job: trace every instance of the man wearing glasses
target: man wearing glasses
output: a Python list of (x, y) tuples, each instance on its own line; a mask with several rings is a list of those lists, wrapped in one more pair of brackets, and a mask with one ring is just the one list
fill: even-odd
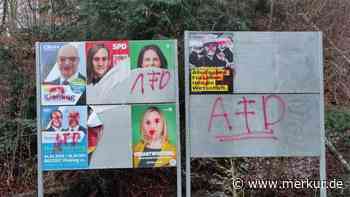
[(50, 82), (50, 84), (57, 85), (63, 85), (80, 84), (85, 84), (86, 79), (83, 75), (78, 72), (77, 73), (80, 59), (78, 53), (77, 49), (74, 46), (70, 45), (65, 45), (59, 49), (57, 57), (57, 62), (60, 73), (60, 77)]

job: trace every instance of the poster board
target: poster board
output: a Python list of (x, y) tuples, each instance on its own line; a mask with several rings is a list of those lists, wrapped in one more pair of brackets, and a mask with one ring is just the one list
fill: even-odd
[[(186, 169), (187, 197), (191, 196), (191, 158), (246, 157), (320, 156), (320, 179), (325, 181), (324, 119), (322, 45), (321, 33), (317, 32), (199, 32), (185, 31), (186, 119), (187, 127), (186, 134), (187, 141), (186, 148)], [(326, 195), (325, 190), (321, 190), (321, 197)]]
[(39, 195), (43, 195), (42, 176), (42, 171), (65, 170), (123, 168), (143, 168), (176, 167), (178, 176), (178, 195), (181, 195), (181, 179), (179, 129), (177, 71), (177, 44), (175, 40), (146, 40), (142, 41), (118, 40), (113, 41), (53, 42), (41, 42), (36, 44), (37, 79), (38, 139), (38, 187)]

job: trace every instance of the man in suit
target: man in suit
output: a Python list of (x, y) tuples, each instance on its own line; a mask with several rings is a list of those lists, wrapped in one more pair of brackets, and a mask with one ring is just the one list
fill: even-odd
[[(73, 88), (78, 87), (78, 89), (82, 90), (82, 94), (79, 99), (76, 103), (78, 105), (82, 105), (86, 103), (86, 96), (85, 92), (86, 78), (80, 73), (78, 71), (79, 64), (80, 60), (79, 56), (78, 51), (75, 46), (69, 45), (65, 45), (59, 49), (57, 57), (57, 62), (58, 68), (60, 72), (60, 76), (54, 80), (47, 83), (47, 84), (56, 85), (69, 85)], [(79, 87), (83, 87), (82, 86), (85, 88), (81, 89)], [(73, 83), (74, 87), (72, 85)]]
[(62, 112), (58, 110), (54, 110), (56, 111), (52, 111), (50, 116), (51, 120), (50, 120), (46, 130), (49, 131), (62, 131)]
[(80, 116), (79, 112), (75, 111), (71, 111), (70, 113), (69, 111), (68, 120), (68, 128), (64, 131), (83, 131), (86, 135), (86, 128), (80, 125)]
[(74, 46), (70, 45), (65, 45), (59, 49), (57, 57), (57, 64), (60, 72), (60, 76), (54, 80), (48, 83), (58, 85), (70, 85), (73, 81), (80, 82), (83, 84), (85, 84), (86, 79), (82, 74), (78, 72), (78, 68), (80, 59), (78, 53), (78, 51)]

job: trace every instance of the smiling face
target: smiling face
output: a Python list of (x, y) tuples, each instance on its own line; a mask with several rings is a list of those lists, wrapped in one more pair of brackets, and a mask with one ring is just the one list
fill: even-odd
[(77, 112), (73, 111), (69, 113), (68, 120), (69, 127), (73, 128), (74, 127), (78, 126), (79, 124), (80, 119), (79, 112)]
[(159, 55), (152, 49), (149, 49), (145, 51), (143, 56), (142, 63), (141, 67), (143, 68), (150, 67), (156, 67), (160, 68), (161, 67), (161, 63)]
[(52, 122), (52, 126), (56, 128), (60, 128), (62, 124), (62, 114), (60, 112), (56, 111), (52, 113), (51, 118)]
[(144, 116), (142, 123), (142, 127), (143, 135), (146, 139), (148, 141), (160, 140), (163, 134), (164, 126), (164, 121), (162, 117), (159, 112), (154, 110), (150, 110), (145, 113)]
[(68, 79), (76, 73), (78, 66), (79, 62), (79, 58), (77, 49), (74, 46), (66, 45), (61, 48), (60, 48), (58, 52), (57, 61), (62, 77), (65, 77), (63, 78)]
[(108, 71), (109, 64), (108, 57), (108, 51), (104, 48), (100, 48), (95, 54), (92, 59), (93, 69), (96, 76), (101, 77)]
[(215, 54), (217, 48), (217, 44), (215, 43), (210, 43), (206, 45), (205, 48), (209, 56), (210, 55), (211, 56)]

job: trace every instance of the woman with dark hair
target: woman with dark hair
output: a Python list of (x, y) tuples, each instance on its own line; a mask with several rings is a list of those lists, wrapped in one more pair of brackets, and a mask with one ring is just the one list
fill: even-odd
[(95, 84), (108, 72), (111, 67), (108, 48), (106, 47), (102, 44), (97, 44), (97, 45), (89, 49), (88, 53), (87, 54), (87, 70), (88, 80), (87, 84), (91, 84), (89, 83)]
[[(113, 49), (107, 47), (107, 43), (97, 43), (87, 51), (87, 74), (88, 78), (87, 83), (87, 93), (88, 91), (87, 101), (91, 103), (98, 103), (96, 104), (109, 103), (113, 97), (118, 89), (119, 85), (130, 75), (130, 59), (128, 56), (119, 61), (114, 61), (117, 54), (113, 54), (109, 51)], [(111, 60), (113, 56), (114, 60)]]
[(139, 54), (137, 64), (139, 68), (153, 67), (164, 68), (162, 69), (167, 69), (167, 61), (160, 48), (156, 45), (147, 45), (142, 48)]

